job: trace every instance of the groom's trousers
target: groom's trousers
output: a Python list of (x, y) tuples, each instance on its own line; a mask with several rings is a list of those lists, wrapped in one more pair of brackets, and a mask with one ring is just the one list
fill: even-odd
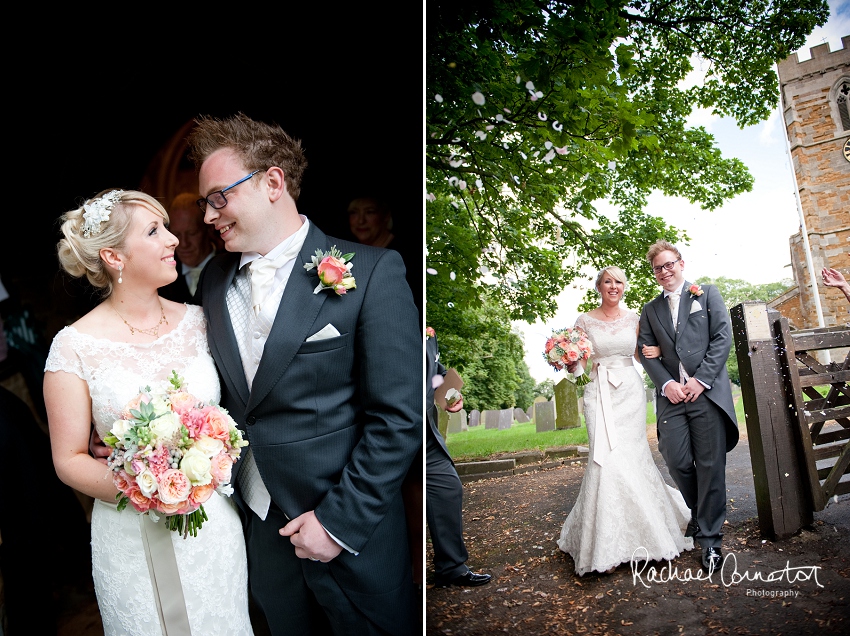
[(720, 547), (723, 534), (722, 527), (726, 517), (726, 497), (725, 476), (726, 454), (726, 436), (723, 412), (703, 393), (693, 402), (681, 402), (673, 405), (663, 396), (657, 398), (666, 404), (658, 416), (658, 446), (671, 475), (700, 526), (700, 530), (695, 538), (703, 549), (710, 547)]
[(453, 579), (466, 573), (468, 569), (465, 563), (469, 557), (463, 538), (462, 523), (462, 507), (463, 487), (453, 463), (434, 438), (430, 427), (426, 434), (426, 520), (434, 551), (434, 563), (435, 577), (441, 579)]

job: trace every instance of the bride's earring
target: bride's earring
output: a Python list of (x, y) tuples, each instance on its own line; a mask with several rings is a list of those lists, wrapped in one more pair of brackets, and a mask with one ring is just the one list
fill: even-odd
[(119, 277), (117, 282), (120, 284), (122, 283), (122, 274), (123, 266), (119, 265)]

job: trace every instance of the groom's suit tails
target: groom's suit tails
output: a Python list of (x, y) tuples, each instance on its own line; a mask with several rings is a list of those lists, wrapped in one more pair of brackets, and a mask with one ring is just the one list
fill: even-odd
[[(210, 347), (222, 380), (222, 402), (244, 432), (273, 503), (268, 520), (262, 523), (244, 503), (237, 488), (235, 499), (246, 516), (252, 593), (279, 599), (276, 608), (263, 603), (266, 613), (281, 611), (280, 620), (297, 620), (290, 601), (305, 595), (307, 586), (337, 632), (351, 630), (348, 613), (360, 613), (386, 633), (405, 634), (412, 629), (411, 615), (414, 596), (400, 485), (422, 442), (422, 343), (417, 313), (398, 253), (328, 237), (312, 223), (290, 276), (249, 391), (226, 300), (227, 289), (236, 277), (240, 254), (218, 255), (205, 270), (201, 283)], [(251, 541), (257, 527), (271, 525), (277, 512), (283, 523), (311, 510), (331, 535), (358, 554), (344, 550), (328, 564), (296, 558), (288, 537), (275, 537), (279, 524), (263, 535), (263, 553)], [(340, 296), (327, 289), (313, 293), (319, 282), (316, 270), (304, 270), (317, 249), (328, 252), (334, 244), (342, 253), (354, 252), (352, 272), (357, 287)], [(336, 337), (306, 341), (330, 323), (340, 333)], [(241, 462), (237, 462), (233, 482), (237, 483)]]
[[(638, 345), (639, 353), (645, 344), (660, 346), (661, 358), (645, 359), (641, 353), (642, 364), (656, 387), (656, 412), (658, 427), (659, 448), (673, 478), (700, 525), (701, 533), (697, 537), (703, 547), (719, 546), (726, 513), (725, 472), (725, 455), (738, 443), (739, 435), (729, 380), (725, 365), (731, 346), (731, 325), (727, 310), (720, 294), (713, 285), (702, 285), (703, 295), (696, 296), (689, 293), (689, 283), (685, 281), (682, 289), (677, 325), (674, 329), (668, 302), (663, 293), (645, 305), (640, 318)], [(672, 404), (660, 390), (668, 380), (680, 381), (680, 363), (689, 377), (695, 378), (711, 388), (704, 390), (695, 402)]]

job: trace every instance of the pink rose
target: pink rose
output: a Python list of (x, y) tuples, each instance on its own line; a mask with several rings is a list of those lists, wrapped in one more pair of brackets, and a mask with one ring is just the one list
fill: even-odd
[(179, 504), (185, 501), (188, 497), (191, 489), (191, 485), (187, 476), (181, 471), (177, 469), (170, 469), (163, 472), (160, 477), (158, 494), (161, 501), (166, 504)]
[(580, 352), (578, 348), (571, 345), (565, 352), (565, 357), (568, 362), (576, 362), (582, 357)]
[(231, 480), (233, 461), (227, 453), (220, 453), (212, 458), (210, 471), (216, 483), (229, 483)]
[(113, 482), (117, 489), (123, 493), (126, 493), (129, 488), (131, 487), (131, 483), (135, 485), (135, 480), (131, 481), (129, 477), (125, 471), (121, 470), (112, 473)]
[(317, 269), (320, 280), (326, 285), (335, 287), (341, 283), (344, 275), (347, 271), (347, 266), (342, 260), (333, 256), (326, 256), (320, 262)]
[(212, 495), (215, 489), (212, 484), (206, 484), (193, 487), (189, 496), (189, 502), (195, 507), (199, 506), (208, 500)]
[(185, 412), (180, 415), (182, 424), (188, 429), (190, 438), (196, 439), (204, 435), (211, 436), (211, 429), (206, 416), (206, 412), (212, 407), (207, 407), (201, 410), (193, 409)]

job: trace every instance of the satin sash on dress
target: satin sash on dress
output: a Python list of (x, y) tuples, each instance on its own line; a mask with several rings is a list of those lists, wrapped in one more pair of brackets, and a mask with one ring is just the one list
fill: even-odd
[(617, 442), (609, 384), (616, 389), (622, 384), (622, 380), (616, 377), (616, 374), (610, 374), (609, 370), (632, 367), (632, 357), (611, 356), (597, 360), (595, 370), (597, 385), (595, 435), (593, 454), (593, 461), (602, 466), (606, 457), (615, 447)]
[(172, 540), (172, 531), (166, 527), (164, 516), (160, 516), (159, 522), (155, 522), (148, 514), (140, 515), (140, 526), (142, 541), (147, 559), (154, 596), (164, 636), (191, 636), (186, 606)]

